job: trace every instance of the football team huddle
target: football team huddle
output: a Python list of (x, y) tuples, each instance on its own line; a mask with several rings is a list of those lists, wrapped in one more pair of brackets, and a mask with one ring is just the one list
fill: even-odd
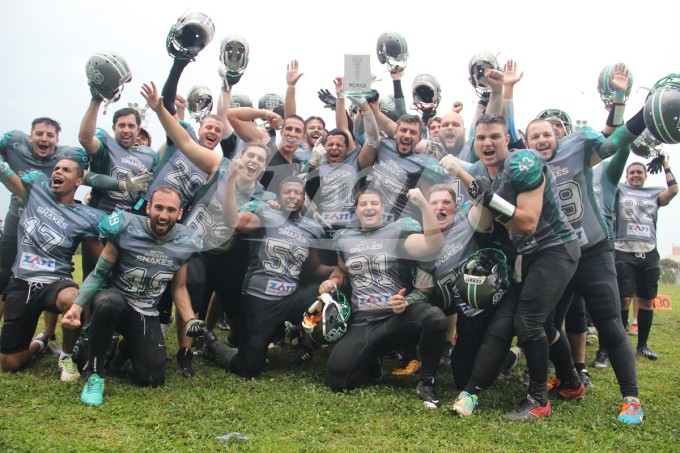
[[(166, 131), (166, 141), (156, 150), (136, 108), (122, 108), (113, 113), (113, 135), (96, 125), (99, 111), (118, 101), (132, 74), (124, 58), (113, 52), (96, 53), (87, 61), (86, 74), (92, 97), (78, 131), (79, 146), (59, 145), (60, 123), (48, 117), (35, 118), (29, 134), (13, 129), (0, 139), (0, 180), (13, 193), (0, 242), (0, 317), (4, 315), (0, 340), (2, 371), (23, 370), (33, 356), (48, 350), (57, 356), (61, 381), (86, 380), (80, 398), (85, 405), (103, 405), (106, 375), (130, 364), (137, 386), (160, 386), (166, 382), (166, 331), (174, 313), (178, 340), (177, 369), (187, 379), (194, 375), (193, 357), (199, 355), (240, 376), (254, 379), (265, 369), (269, 347), (287, 337), (293, 346), (291, 365), (310, 362), (319, 347), (330, 347), (323, 383), (333, 391), (345, 391), (382, 376), (382, 357), (395, 356), (402, 360), (394, 375), (419, 375), (415, 392), (426, 407), (440, 408), (436, 385), (439, 367), (450, 367), (459, 395), (448, 407), (453, 414), (471, 417), (484, 387), (509, 376), (522, 355), (526, 361), (526, 397), (505, 414), (512, 420), (530, 420), (551, 415), (551, 400), (580, 400), (593, 385), (585, 363), (588, 333), (600, 337), (595, 367), (613, 367), (623, 400), (618, 422), (636, 426), (644, 420), (638, 389), (635, 356), (658, 359), (648, 346), (659, 274), (656, 228), (658, 208), (669, 204), (679, 190), (661, 144), (680, 143), (680, 74), (670, 74), (655, 83), (642, 107), (625, 122), (624, 112), (633, 84), (632, 72), (622, 62), (605, 66), (598, 77), (598, 90), (607, 112), (603, 130), (574, 126), (569, 116), (559, 108), (542, 110), (522, 131), (515, 124), (513, 90), (523, 76), (512, 59), (501, 66), (491, 52), (476, 53), (469, 62), (469, 79), (479, 98), (467, 135), (460, 101), (438, 117), (442, 90), (434, 75), (420, 74), (412, 84), (413, 114), (408, 114), (401, 81), (408, 61), (408, 44), (401, 34), (387, 31), (378, 37), (377, 54), (393, 79), (393, 94), (343, 92), (343, 76), (334, 79), (335, 93), (323, 88), (316, 95), (336, 115), (333, 129), (320, 116), (298, 117), (296, 110), (296, 85), (302, 74), (295, 59), (287, 66), (285, 96), (268, 92), (254, 108), (249, 97), (232, 92), (249, 66), (249, 44), (241, 34), (221, 40), (219, 74), (222, 86), (213, 112), (214, 95), (205, 85), (194, 85), (186, 98), (177, 93), (182, 72), (214, 38), (215, 26), (206, 14), (186, 11), (169, 32), (166, 44), (173, 65), (161, 90), (152, 82), (142, 84), (141, 94)], [(73, 258), (80, 246), (84, 279), (79, 286), (73, 279)], [(664, 171), (667, 187), (646, 187), (647, 175)], [(213, 329), (226, 323), (228, 341), (219, 341)], [(81, 185), (92, 188), (82, 201), (75, 196)], [(54, 336), (60, 313), (62, 332), (60, 345)], [(625, 166), (632, 150), (642, 160)], [(44, 311), (44, 331), (33, 337)], [(634, 302), (634, 322), (628, 326), (630, 302)], [(201, 126), (194, 132), (186, 114)], [(638, 335), (636, 350), (627, 335)]]

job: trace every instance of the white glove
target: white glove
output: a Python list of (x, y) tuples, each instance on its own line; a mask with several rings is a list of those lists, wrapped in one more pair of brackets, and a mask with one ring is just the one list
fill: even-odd
[(317, 140), (312, 150), (312, 154), (311, 158), (309, 162), (312, 167), (317, 168), (319, 167), (327, 152), (323, 145), (322, 140), (323, 142), (323, 137), (317, 138)]
[(144, 192), (149, 188), (149, 183), (153, 180), (153, 176), (149, 173), (145, 173), (141, 175), (133, 177), (128, 173), (124, 182), (124, 190), (128, 192)]

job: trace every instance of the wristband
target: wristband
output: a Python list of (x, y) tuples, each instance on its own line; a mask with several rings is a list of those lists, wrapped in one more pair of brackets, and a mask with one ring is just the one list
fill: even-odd
[(672, 185), (677, 185), (677, 183), (675, 179), (671, 179), (670, 181), (667, 181), (667, 187), (674, 186)]
[(617, 90), (615, 90), (613, 94), (613, 98), (621, 99), (625, 99), (625, 93), (621, 91)]
[(672, 174), (672, 172), (670, 168), (671, 167), (664, 167), (664, 172), (667, 174)]
[(606, 121), (606, 125), (610, 127), (619, 127), (624, 123), (623, 118), (624, 113), (625, 109), (625, 103), (613, 103), (611, 106), (608, 117)]
[(512, 219), (516, 211), (516, 207), (509, 202), (498, 195), (494, 194), (491, 199), (487, 207), (492, 211), (496, 220), (502, 223), (506, 223)]

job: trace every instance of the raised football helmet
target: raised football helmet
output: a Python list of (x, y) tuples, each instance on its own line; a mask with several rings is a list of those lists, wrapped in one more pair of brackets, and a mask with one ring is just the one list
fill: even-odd
[(107, 104), (115, 102), (119, 100), (125, 84), (131, 81), (132, 75), (129, 67), (126, 61), (119, 55), (113, 52), (101, 52), (95, 54), (89, 58), (86, 64), (86, 74), (89, 86), (93, 95), (101, 97)]
[(441, 100), (441, 88), (438, 82), (434, 76), (427, 74), (421, 74), (415, 78), (412, 85), (413, 105), (413, 109), (423, 112), (430, 111), (437, 108)]
[(351, 306), (342, 292), (337, 291), (332, 294), (326, 293), (321, 294), (310, 306), (303, 315), (302, 328), (316, 344), (320, 345), (333, 343), (339, 341), (345, 333), (347, 329), (347, 324), (351, 314)]
[[(607, 105), (611, 105), (614, 93), (614, 91), (609, 84), (610, 76), (615, 64), (609, 64), (602, 69), (598, 77), (598, 91), (603, 102)], [(627, 67), (626, 68), (628, 75), (628, 83), (624, 98), (627, 100), (631, 92), (633, 83), (633, 75), (631, 70)]]
[(649, 159), (656, 157), (662, 149), (662, 145), (651, 133), (647, 128), (632, 142), (631, 147), (631, 151), (642, 158)]
[(277, 114), (283, 118), (285, 113), (284, 104), (284, 99), (281, 95), (274, 93), (267, 93), (261, 97), (258, 101), (258, 108), (267, 110), (272, 111)]
[(231, 99), (231, 106), (232, 108), (243, 107), (252, 107), (252, 102), (249, 96), (248, 96), (244, 94), (232, 94)]
[(488, 83), (485, 77), (485, 73), (486, 69), (500, 69), (496, 58), (491, 52), (479, 52), (470, 59), (468, 67), (469, 71), (469, 80), (479, 97), (482, 98), (483, 94), (490, 91)]
[(644, 108), (644, 120), (647, 128), (656, 139), (662, 143), (673, 144), (680, 143), (680, 74), (670, 74), (657, 81), (649, 93)]
[(166, 47), (169, 55), (176, 59), (187, 60), (194, 60), (200, 51), (207, 47), (213, 38), (215, 31), (215, 27), (213, 22), (207, 15), (198, 12), (186, 11), (171, 28), (166, 39)]
[(492, 248), (484, 248), (472, 254), (461, 263), (456, 284), (460, 297), (470, 306), (477, 309), (488, 309), (500, 302), (510, 285), (507, 266), (507, 258), (501, 250)]
[(565, 131), (567, 135), (573, 133), (573, 124), (568, 114), (562, 110), (558, 109), (547, 109), (540, 112), (536, 117), (536, 119), (546, 119), (555, 118), (559, 119), (562, 123)]
[(379, 36), (376, 49), (379, 62), (382, 64), (386, 64), (392, 73), (402, 70), (406, 67), (409, 54), (408, 53), (408, 46), (406, 41), (402, 35), (396, 32), (384, 32)]
[(393, 95), (387, 95), (380, 98), (378, 102), (379, 104), (379, 110), (394, 122), (398, 122), (398, 114), (396, 106), (396, 102)]
[(204, 85), (197, 84), (191, 87), (191, 88), (187, 96), (187, 108), (192, 118), (199, 122), (207, 115), (211, 113), (213, 105), (213, 97), (209, 88)]
[(220, 47), (220, 75), (228, 80), (231, 85), (239, 80), (246, 70), (249, 60), (249, 46), (248, 42), (243, 36), (236, 34), (232, 34), (222, 39)]

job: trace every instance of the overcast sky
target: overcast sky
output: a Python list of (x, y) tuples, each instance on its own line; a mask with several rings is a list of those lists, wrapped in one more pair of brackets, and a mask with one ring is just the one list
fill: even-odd
[[(352, 53), (371, 54), (371, 71), (385, 78), (375, 86), (382, 94), (392, 92), (391, 80), (375, 56), (376, 39), (383, 31), (399, 31), (408, 42), (410, 57), (402, 84), (409, 104), (412, 79), (423, 72), (436, 76), (442, 87), (442, 102), (438, 110), (442, 114), (458, 99), (464, 102), (463, 118), (469, 123), (477, 97), (467, 79), (468, 60), (479, 51), (497, 52), (500, 64), (509, 58), (516, 59), (526, 76), (515, 88), (516, 124), (522, 127), (544, 108), (562, 108), (575, 121), (580, 119), (599, 130), (607, 118), (596, 89), (598, 73), (608, 63), (623, 61), (634, 73), (633, 93), (628, 102), (626, 119), (643, 106), (646, 90), (659, 78), (671, 72), (680, 72), (680, 7), (676, 1), (648, 0), (629, 9), (628, 3), (583, 1), (541, 3), (500, 1), (470, 2), (433, 1), (425, 2), (388, 1), (350, 2), (287, 1), (283, 2), (257, 1), (246, 2), (178, 1), (120, 3), (89, 0), (36, 0), (20, 2), (3, 2), (3, 26), (0, 30), (5, 55), (0, 80), (3, 93), (0, 114), (0, 132), (17, 129), (30, 133), (30, 121), (37, 116), (51, 116), (62, 123), (61, 144), (76, 144), (79, 125), (90, 98), (85, 75), (85, 63), (93, 53), (108, 50), (117, 52), (127, 60), (134, 78), (126, 86), (121, 100), (99, 119), (99, 126), (110, 130), (112, 112), (130, 102), (144, 103), (139, 93), (140, 83), (152, 80), (162, 86), (172, 62), (165, 49), (166, 33), (187, 8), (210, 15), (217, 29), (212, 43), (185, 69), (178, 90), (185, 96), (191, 86), (202, 82), (218, 94), (220, 83), (217, 72), (220, 38), (236, 32), (246, 37), (250, 45), (250, 64), (241, 82), (234, 87), (234, 93), (248, 94), (254, 102), (267, 91), (285, 94), (286, 64), (298, 58), (303, 75), (298, 84), (298, 115), (322, 115), (332, 127), (334, 118), (315, 96), (319, 88), (333, 89), (332, 79), (343, 72), (343, 54)], [(660, 211), (659, 224), (659, 249), (662, 257), (670, 255), (672, 243), (680, 244), (674, 232), (680, 224), (680, 199)], [(164, 140), (161, 126), (152, 113), (149, 125), (156, 146)], [(3, 187), (0, 191), (0, 219), (7, 210), (7, 193)], [(664, 185), (662, 174), (649, 179), (647, 185)], [(680, 177), (680, 157), (671, 161)], [(665, 148), (672, 156), (680, 150), (678, 145)]]

